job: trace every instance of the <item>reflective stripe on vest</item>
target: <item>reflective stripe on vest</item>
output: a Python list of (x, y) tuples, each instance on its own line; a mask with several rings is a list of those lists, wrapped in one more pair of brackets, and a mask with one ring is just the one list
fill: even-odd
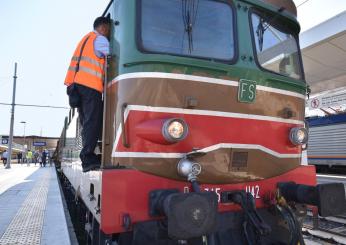
[[(80, 62), (81, 61), (86, 61), (90, 63), (101, 67), (102, 65), (101, 63), (97, 61), (92, 59), (89, 57), (85, 56), (81, 56)], [(78, 57), (74, 57), (76, 56), (72, 57), (73, 62), (74, 61), (78, 61)]]
[[(100, 73), (89, 68), (85, 67), (79, 67), (79, 71), (82, 71), (90, 74), (91, 75), (98, 77), (102, 79), (103, 75)], [(69, 67), (68, 70), (70, 71), (74, 71), (74, 72), (76, 71), (76, 67)]]
[[(103, 93), (103, 85), (104, 63), (104, 59), (97, 57), (94, 51), (94, 41), (98, 34), (91, 32), (82, 39), (77, 47), (71, 60), (65, 80), (65, 85), (69, 85), (73, 83), (77, 83), (91, 88)], [(86, 42), (82, 54), (80, 58), (79, 68), (77, 71), (77, 65), (82, 45), (88, 36), (90, 37)]]

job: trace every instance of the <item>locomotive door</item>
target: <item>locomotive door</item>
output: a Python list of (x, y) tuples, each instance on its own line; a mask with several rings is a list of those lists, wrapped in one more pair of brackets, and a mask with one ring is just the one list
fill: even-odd
[(111, 165), (111, 159), (113, 142), (115, 135), (115, 127), (114, 129), (115, 121), (114, 123), (116, 110), (117, 92), (116, 85), (112, 82), (118, 74), (118, 54), (116, 54), (117, 48), (114, 47), (115, 32), (114, 10), (116, 6), (113, 2), (108, 11), (107, 17), (111, 19), (111, 24), (110, 45), (110, 57), (108, 60), (108, 65), (106, 73), (106, 78), (104, 93), (105, 94), (104, 99), (105, 104), (104, 105), (103, 125), (102, 142), (102, 158), (101, 163), (102, 167)]

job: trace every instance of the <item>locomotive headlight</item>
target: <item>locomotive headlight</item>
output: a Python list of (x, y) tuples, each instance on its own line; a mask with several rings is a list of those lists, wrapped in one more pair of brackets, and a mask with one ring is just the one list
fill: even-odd
[(188, 127), (186, 123), (183, 119), (179, 119), (175, 118), (173, 119), (169, 119), (164, 122), (162, 129), (162, 133), (165, 139), (170, 142), (177, 142), (182, 140), (185, 139), (188, 133)]
[(306, 128), (299, 127), (295, 127), (290, 130), (290, 134), (289, 137), (292, 144), (297, 145), (302, 145), (307, 143), (308, 139), (308, 132)]

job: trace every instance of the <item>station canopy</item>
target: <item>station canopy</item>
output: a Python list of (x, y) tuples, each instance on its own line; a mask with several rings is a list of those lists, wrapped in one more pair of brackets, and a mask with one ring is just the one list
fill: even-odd
[[(2, 152), (6, 150), (8, 151), (9, 138), (8, 136), (4, 136), (0, 135), (0, 152)], [(12, 142), (12, 153), (24, 152), (25, 151), (25, 147), (22, 145)]]
[(302, 52), (303, 61), (306, 80), (310, 87), (311, 91), (311, 95), (306, 105), (310, 110), (315, 109), (325, 108), (333, 110), (333, 107), (338, 107), (346, 105), (346, 10), (328, 20), (300, 34), (300, 45)]
[[(20, 146), (22, 145), (14, 144), (12, 148), (12, 153), (24, 152), (25, 151), (24, 147)], [(0, 152), (2, 152), (6, 150), (8, 151), (8, 145), (4, 144), (1, 144), (1, 141), (0, 144)]]

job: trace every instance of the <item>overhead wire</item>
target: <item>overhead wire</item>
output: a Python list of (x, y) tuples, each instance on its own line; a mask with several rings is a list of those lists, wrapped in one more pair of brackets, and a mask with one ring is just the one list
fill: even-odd
[(305, 0), (305, 1), (298, 5), (297, 8), (301, 6), (311, 0)]
[[(27, 104), (17, 104), (17, 103), (13, 105), (17, 106), (30, 107), (45, 108), (60, 109), (70, 109), (69, 107), (59, 106), (43, 105)], [(9, 103), (4, 103), (0, 102), (0, 105), (10, 106), (13, 104)]]

